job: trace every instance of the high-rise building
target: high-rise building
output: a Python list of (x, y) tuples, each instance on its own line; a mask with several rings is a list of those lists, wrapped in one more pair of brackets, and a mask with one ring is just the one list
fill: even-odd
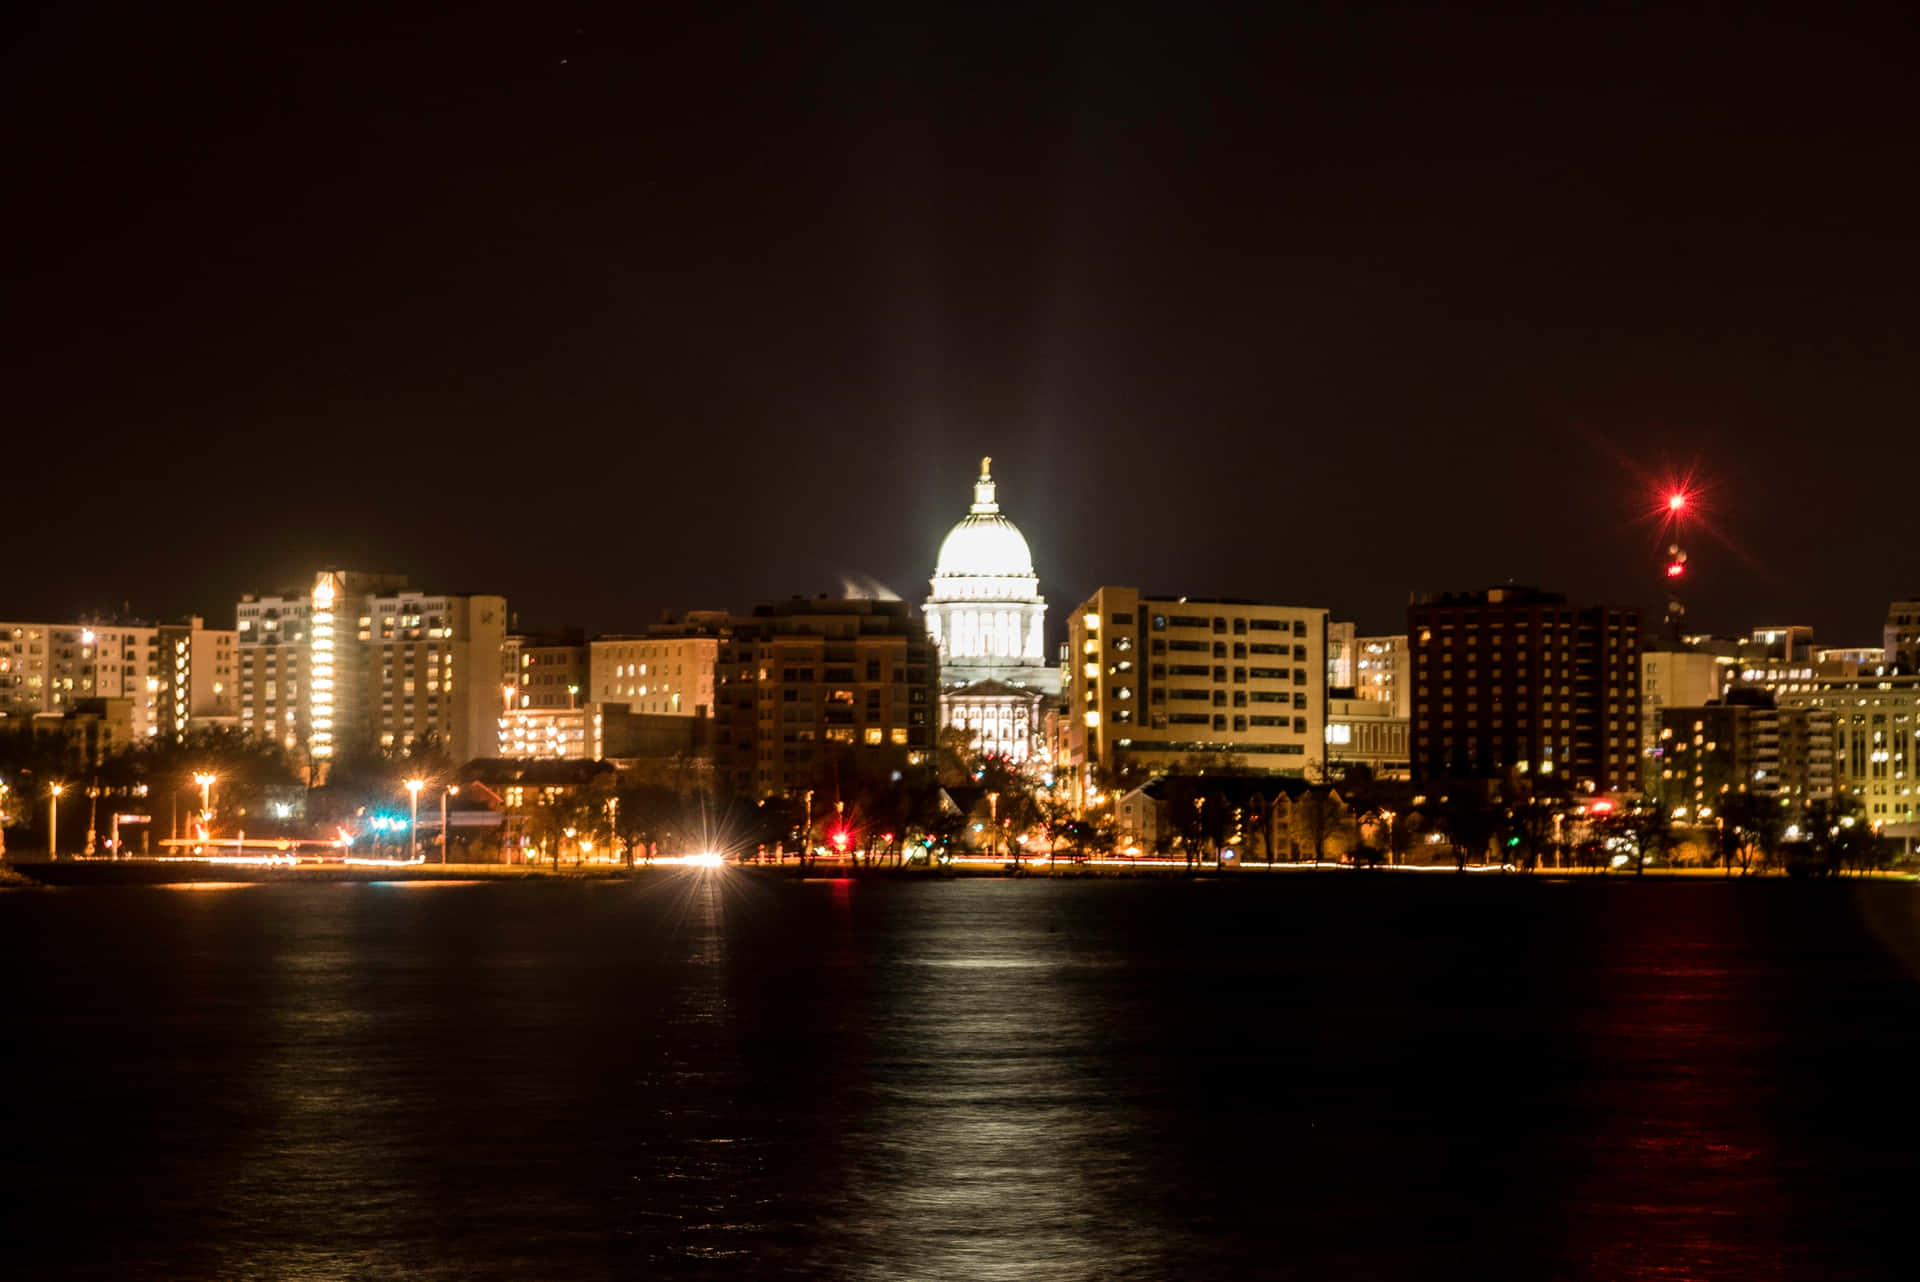
[[(233, 724), (236, 711), (235, 632), (208, 628), (197, 616), (177, 624), (108, 622), (56, 623), (0, 623), (0, 716), (64, 715), (80, 699), (125, 699), (130, 731), (112, 740), (140, 743), (161, 737), (178, 741), (194, 726)], [(118, 725), (119, 707), (115, 705), (113, 724)]]
[(1157, 774), (1207, 767), (1246, 773), (1310, 776), (1325, 765), (1327, 610), (1247, 601), (1144, 595), (1132, 587), (1102, 587), (1073, 611), (1068, 622), (1072, 667), (1062, 696), (1068, 737), (1068, 764), (1077, 796), (1083, 801), (1094, 792)]
[(1415, 779), (1490, 778), (1512, 771), (1560, 774), (1577, 785), (1605, 791), (1639, 788), (1639, 612), (1604, 606), (1572, 607), (1564, 596), (1522, 587), (1501, 587), (1478, 592), (1448, 593), (1415, 599), (1408, 616), (1413, 692), (1410, 752)]
[(759, 797), (790, 795), (815, 786), (834, 757), (851, 753), (872, 763), (917, 764), (932, 751), (938, 695), (938, 654), (919, 621), (911, 619), (905, 602), (815, 597), (756, 606), (752, 615), (734, 620), (730, 635), (718, 643), (714, 757), (718, 769), (737, 794)]
[(1037, 756), (1034, 738), (1039, 730), (1039, 696), (1059, 692), (1058, 668), (1047, 661), (1045, 647), (1045, 599), (1041, 596), (1029, 546), (1018, 528), (1001, 512), (988, 459), (983, 459), (971, 509), (942, 541), (924, 610), (927, 633), (938, 648), (942, 687), (939, 724), (965, 730), (976, 749), (997, 753), (1023, 765)]
[(341, 752), (413, 743), (432, 733), (456, 760), (495, 753), (506, 613), (504, 598), (490, 595), (432, 594), (408, 590), (405, 577), (328, 569), (317, 574), (308, 593), (244, 597), (237, 609), (241, 725), (254, 733), (273, 735), (319, 768)]
[(1640, 655), (1640, 754), (1642, 791), (1652, 792), (1654, 782), (1659, 776), (1658, 737), (1663, 725), (1661, 712), (1668, 707), (1697, 708), (1719, 700), (1725, 691), (1725, 672), (1738, 664), (1731, 656), (1733, 647), (1706, 639), (1688, 641), (1651, 643)]

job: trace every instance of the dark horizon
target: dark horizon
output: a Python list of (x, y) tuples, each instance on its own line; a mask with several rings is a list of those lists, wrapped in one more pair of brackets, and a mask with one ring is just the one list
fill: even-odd
[(2, 56), (23, 196), (8, 210), (9, 512), (16, 569), (0, 610), (26, 618), (199, 613), (227, 627), (240, 593), (277, 590), (328, 564), (398, 570), (426, 589), (501, 592), (526, 626), (634, 630), (668, 608), (734, 608), (870, 577), (918, 606), (942, 535), (964, 511), (979, 456), (992, 454), (1005, 510), (1027, 535), (1054, 619), (1103, 583), (1325, 606), (1369, 633), (1400, 630), (1408, 595), (1516, 582), (1660, 614), (1662, 549), (1650, 514), (1667, 479), (1694, 476), (1710, 526), (1689, 539), (1689, 630), (1807, 622), (1822, 645), (1875, 644), (1887, 601), (1920, 591), (1920, 552), (1901, 502), (1861, 483), (1917, 464), (1914, 293), (1920, 273), (1912, 15), (1892, 5), (1823, 12), (1677, 6), (1638, 16), (1437, 12), (1420, 6), (1241, 14), (663, 14), (587, 4), (554, 11), (494, 2), (419, 15), (44, 9), (11, 23)]

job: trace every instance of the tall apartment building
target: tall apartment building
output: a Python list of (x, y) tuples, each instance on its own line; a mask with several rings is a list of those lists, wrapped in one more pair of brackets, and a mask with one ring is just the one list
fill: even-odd
[(1413, 692), (1410, 748), (1415, 779), (1495, 777), (1511, 770), (1561, 774), (1577, 785), (1602, 791), (1637, 790), (1640, 784), (1639, 693), (1640, 616), (1637, 610), (1570, 605), (1564, 596), (1522, 586), (1416, 598), (1408, 613)]
[(591, 641), (587, 690), (592, 702), (617, 704), (634, 713), (683, 716), (711, 716), (714, 708), (715, 670), (721, 639), (730, 633), (731, 615), (720, 611), (692, 611), (680, 619), (654, 625), (643, 634), (600, 636)]
[(1069, 775), (1080, 800), (1124, 780), (1206, 766), (1241, 772), (1300, 776), (1318, 772), (1325, 762), (1327, 610), (1321, 608), (1271, 605), (1241, 600), (1150, 596), (1128, 587), (1102, 587), (1073, 611), (1069, 619), (1070, 665), (1063, 693)]
[(433, 594), (409, 590), (404, 576), (328, 570), (319, 572), (307, 593), (244, 597), (237, 609), (241, 725), (256, 734), (271, 734), (319, 768), (341, 751), (405, 744), (433, 732), (456, 760), (495, 753), (506, 613), (504, 597), (489, 595)]
[(231, 630), (209, 629), (198, 616), (177, 624), (119, 623), (0, 623), (0, 716), (63, 715), (82, 699), (126, 699), (130, 731), (114, 740), (140, 743), (159, 737), (180, 741), (192, 726), (231, 724), (236, 711), (235, 635)]
[(1690, 642), (1652, 642), (1640, 655), (1640, 762), (1642, 791), (1651, 793), (1659, 773), (1658, 737), (1662, 727), (1662, 713), (1667, 708), (1695, 709), (1717, 701), (1725, 694), (1725, 672), (1737, 665), (1730, 652), (1732, 647), (1703, 638)]
[(756, 606), (752, 615), (734, 620), (730, 635), (719, 642), (716, 670), (715, 765), (737, 794), (760, 797), (790, 795), (816, 786), (835, 752), (862, 754), (875, 764), (923, 762), (932, 749), (939, 688), (938, 654), (920, 622), (911, 618), (905, 602), (815, 597)]
[(1652, 783), (1647, 790), (1668, 817), (1685, 824), (1710, 824), (1730, 794), (1746, 792), (1783, 804), (1789, 817), (1798, 818), (1807, 802), (1832, 798), (1835, 788), (1834, 713), (1819, 707), (1776, 707), (1764, 692), (1748, 691), (1736, 699), (1697, 707), (1663, 707), (1657, 717)]

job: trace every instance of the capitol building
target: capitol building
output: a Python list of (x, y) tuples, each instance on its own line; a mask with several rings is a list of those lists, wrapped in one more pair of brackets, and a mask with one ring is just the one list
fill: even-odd
[(941, 545), (924, 610), (926, 630), (939, 651), (941, 663), (940, 724), (967, 730), (976, 748), (1023, 764), (1033, 756), (1045, 698), (1059, 693), (1059, 670), (1045, 658), (1045, 606), (1026, 539), (998, 505), (989, 459), (983, 459), (969, 513), (953, 527)]

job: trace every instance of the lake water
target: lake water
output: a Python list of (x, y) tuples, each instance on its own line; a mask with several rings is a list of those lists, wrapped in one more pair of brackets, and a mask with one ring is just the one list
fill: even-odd
[(1239, 882), (784, 882), (677, 870), (636, 883), (310, 885), (68, 890), (0, 895), (0, 954), (8, 975), (0, 1122), (0, 1274), (21, 1278), (625, 1278), (1020, 1279), (1371, 1278), (1822, 1279), (1912, 1277), (1920, 1039), (1920, 888), (1905, 884), (1603, 883), (1361, 876)]

